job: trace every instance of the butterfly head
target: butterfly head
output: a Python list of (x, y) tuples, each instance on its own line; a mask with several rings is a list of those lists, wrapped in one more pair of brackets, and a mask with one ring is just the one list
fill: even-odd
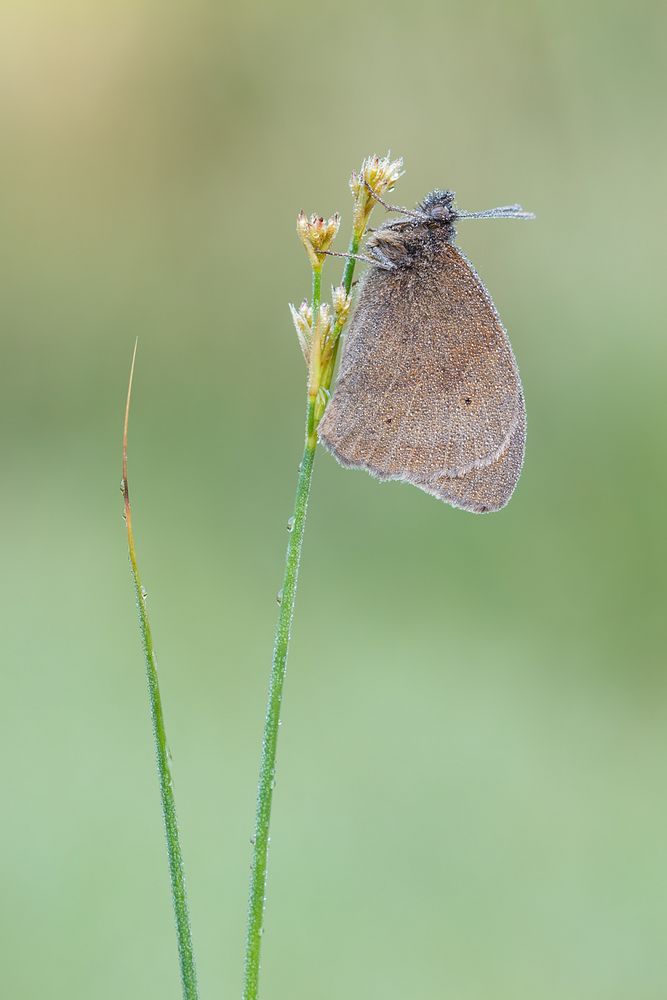
[(454, 193), (450, 191), (435, 190), (426, 196), (414, 211), (397, 209), (403, 217), (383, 225), (368, 238), (366, 245), (376, 265), (386, 270), (411, 268), (425, 256), (429, 256), (445, 242), (453, 242), (455, 235), (455, 220), (459, 217), (454, 208)]
[(434, 190), (420, 203), (419, 210), (431, 220), (448, 224), (452, 224), (457, 217), (457, 213), (454, 207), (455, 194), (451, 191)]

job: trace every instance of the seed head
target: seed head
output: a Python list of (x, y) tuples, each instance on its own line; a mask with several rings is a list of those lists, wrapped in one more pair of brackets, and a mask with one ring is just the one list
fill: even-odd
[(339, 229), (340, 223), (340, 217), (337, 212), (327, 220), (316, 215), (311, 215), (309, 219), (302, 210), (297, 217), (297, 233), (305, 247), (312, 265), (319, 268), (324, 260), (324, 251), (328, 250)]
[(368, 195), (367, 185), (380, 197), (386, 192), (393, 190), (394, 185), (403, 173), (403, 161), (401, 157), (391, 162), (389, 153), (381, 158), (376, 155), (367, 157), (362, 163), (359, 173), (353, 172), (350, 179), (350, 187), (353, 195), (357, 200), (363, 192)]
[(403, 159), (399, 158), (392, 161), (389, 154), (381, 158), (376, 155), (367, 157), (363, 162), (359, 173), (353, 172), (350, 179), (350, 188), (355, 199), (354, 214), (354, 229), (360, 237), (363, 233), (375, 203), (374, 194), (381, 198), (383, 194), (392, 190), (395, 184), (402, 174)]

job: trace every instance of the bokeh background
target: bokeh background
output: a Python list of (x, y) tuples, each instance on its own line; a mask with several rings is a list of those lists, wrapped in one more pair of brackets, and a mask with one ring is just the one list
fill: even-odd
[[(180, 996), (142, 661), (118, 495), (122, 410), (133, 341), (140, 337), (129, 459), (139, 551), (157, 643), (187, 868), (202, 998), (239, 996), (257, 767), (278, 591), (302, 438), (304, 371), (286, 306), (308, 292), (308, 267), (293, 230), (297, 211), (342, 212), (341, 250), (350, 224), (349, 174), (369, 152), (404, 155), (407, 171), (393, 198), (410, 205), (435, 186), (450, 186), (471, 210), (518, 200), (537, 213), (538, 222), (462, 224), (459, 239), (493, 294), (520, 361), (530, 419), (526, 467), (517, 493), (505, 512), (480, 518), (456, 511), (413, 489), (344, 471), (324, 452), (317, 460), (281, 730), (262, 979), (266, 1000), (433, 997), (480, 1000), (659, 1000), (667, 996), (667, 688), (662, 661), (665, 645), (664, 249), (667, 136), (664, 126), (667, 8), (655, 2), (362, 3), (94, 3), (5, 1), (0, 8), (2, 461), (0, 951), (4, 994), (17, 1000)], [(340, 261), (327, 264), (325, 287), (339, 279)]]

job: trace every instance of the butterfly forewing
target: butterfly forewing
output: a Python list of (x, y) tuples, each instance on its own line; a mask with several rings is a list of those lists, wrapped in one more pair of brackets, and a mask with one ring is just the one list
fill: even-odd
[[(443, 242), (422, 267), (388, 270), (371, 266), (361, 284), (358, 303), (344, 348), (339, 379), (319, 430), (320, 439), (344, 465), (365, 468), (380, 479), (405, 479), (451, 503), (471, 509), (496, 509), (475, 498), (475, 489), (492, 493), (491, 480), (475, 474), (501, 461), (504, 482), (523, 449), (523, 431), (515, 432), (524, 418), (520, 380), (509, 341), (491, 301), (471, 265), (451, 242)], [(448, 492), (442, 481), (456, 477), (466, 480)]]

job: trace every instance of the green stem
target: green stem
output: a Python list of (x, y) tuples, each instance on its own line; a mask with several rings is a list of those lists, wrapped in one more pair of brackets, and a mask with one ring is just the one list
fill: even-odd
[(139, 612), (140, 627), (144, 648), (149, 696), (167, 846), (173, 904), (175, 916), (183, 997), (187, 1000), (197, 1000), (198, 992), (191, 931), (188, 910), (183, 863), (181, 851), (167, 741), (152, 637), (139, 575), (134, 564), (133, 572)]
[(177, 821), (164, 718), (158, 680), (155, 652), (147, 610), (145, 592), (142, 585), (137, 562), (132, 524), (127, 471), (127, 437), (132, 380), (136, 353), (135, 343), (126, 407), (123, 446), (123, 473), (122, 484), (127, 532), (129, 557), (137, 601), (141, 637), (144, 650), (152, 722), (158, 769), (160, 791), (166, 836), (172, 895), (176, 926), (182, 988), (184, 1000), (197, 1000), (198, 993), (181, 849)]
[[(276, 632), (266, 717), (262, 745), (254, 842), (252, 859), (243, 1000), (257, 1000), (261, 941), (267, 878), (267, 859), (271, 810), (275, 780), (275, 767), (280, 711), (287, 661), (288, 648), (294, 609), (299, 566), (316, 445), (316, 440), (312, 444), (307, 430), (304, 452), (299, 472), (293, 518), (289, 523), (291, 528), (280, 600), (280, 610)], [(306, 424), (308, 429), (313, 423), (313, 404), (309, 401)]]
[[(281, 705), (287, 662), (289, 640), (294, 611), (299, 566), (317, 439), (315, 419), (315, 404), (320, 383), (328, 389), (335, 364), (335, 354), (321, 381), (317, 322), (321, 299), (321, 265), (312, 269), (312, 338), (304, 453), (299, 470), (294, 513), (290, 521), (290, 531), (275, 640), (267, 710), (262, 743), (255, 830), (253, 845), (245, 960), (243, 1000), (257, 1000), (258, 994), (261, 942), (266, 895), (268, 843), (276, 764), (276, 757)], [(349, 257), (344, 270), (343, 284), (349, 295), (356, 261)], [(355, 255), (358, 251), (361, 235), (353, 231), (349, 252)]]
[(358, 254), (362, 233), (354, 230), (353, 231), (348, 249), (349, 256), (346, 261), (343, 276), (343, 285), (347, 294), (350, 293), (356, 261), (354, 255)]
[[(358, 252), (363, 232), (353, 229), (348, 249), (348, 255), (344, 270), (342, 283), (346, 293), (350, 294), (356, 261), (355, 256)], [(334, 328), (333, 337), (334, 344), (331, 358), (322, 377), (322, 384), (325, 389), (329, 390), (335, 368), (340, 341), (340, 336), (344, 323), (339, 321)]]
[(315, 403), (318, 388), (319, 356), (314, 355), (318, 347), (316, 333), (321, 297), (321, 264), (312, 268), (312, 326), (314, 333), (312, 340), (309, 372), (304, 451), (299, 470), (294, 510), (289, 522), (290, 537), (288, 544), (283, 582), (279, 597), (280, 608), (276, 630), (267, 709), (262, 743), (255, 828), (252, 859), (246, 944), (243, 1000), (257, 1000), (260, 962), (261, 940), (266, 894), (268, 845), (276, 762), (277, 744), (282, 696), (287, 663), (289, 640), (294, 611), (299, 567), (317, 440), (315, 421)]
[(319, 386), (320, 372), (320, 345), (317, 333), (319, 313), (321, 298), (321, 264), (320, 267), (313, 267), (312, 274), (312, 326), (313, 334), (311, 344), (311, 355), (309, 369), (308, 397), (309, 401), (306, 424), (306, 444), (315, 450), (317, 443), (315, 420), (315, 402)]
[(313, 325), (316, 321), (316, 315), (319, 310), (321, 299), (321, 266), (312, 268), (312, 301)]

